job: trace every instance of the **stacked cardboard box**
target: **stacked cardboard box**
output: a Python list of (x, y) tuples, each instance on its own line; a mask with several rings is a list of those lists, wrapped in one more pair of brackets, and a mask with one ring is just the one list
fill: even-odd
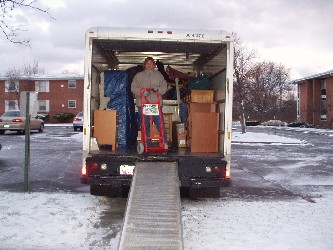
[[(164, 113), (163, 116), (164, 121), (167, 134), (168, 141), (171, 142), (172, 142), (172, 119), (173, 113)], [(159, 137), (159, 133), (154, 123), (152, 122), (151, 126), (150, 124), (151, 133), (151, 135), (153, 130), (154, 136), (154, 137), (158, 138)]]
[(191, 90), (190, 95), (187, 96), (187, 102), (200, 103), (214, 103), (214, 90)]

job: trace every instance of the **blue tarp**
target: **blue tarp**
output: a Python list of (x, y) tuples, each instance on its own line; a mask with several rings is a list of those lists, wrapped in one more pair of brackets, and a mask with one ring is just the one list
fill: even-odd
[(104, 74), (104, 95), (111, 98), (107, 105), (107, 109), (118, 110), (118, 140), (117, 140), (119, 148), (128, 148), (136, 142), (137, 134), (137, 126), (135, 114), (135, 106), (133, 96), (131, 90), (130, 83), (127, 71), (105, 71)]

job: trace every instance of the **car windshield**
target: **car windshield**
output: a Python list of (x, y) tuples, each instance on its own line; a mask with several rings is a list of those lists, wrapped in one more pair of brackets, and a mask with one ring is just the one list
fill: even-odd
[(83, 112), (81, 112), (77, 114), (77, 117), (83, 117)]
[(8, 111), (4, 113), (3, 116), (4, 117), (19, 117), (20, 115), (20, 111)]

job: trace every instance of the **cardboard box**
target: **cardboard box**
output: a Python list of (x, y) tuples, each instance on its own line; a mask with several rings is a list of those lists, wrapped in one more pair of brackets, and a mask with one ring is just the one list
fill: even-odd
[(176, 123), (177, 137), (178, 147), (180, 148), (187, 147), (186, 136), (187, 132), (186, 131), (185, 124), (183, 123), (178, 123), (177, 125)]
[[(164, 121), (167, 134), (168, 141), (171, 142), (172, 142), (173, 137), (172, 132), (172, 119), (173, 113), (164, 113), (163, 116)], [(153, 122), (150, 127), (151, 133), (154, 133), (154, 137), (158, 138), (159, 137), (159, 133), (157, 129), (155, 124)]]
[(112, 147), (112, 151), (115, 151), (117, 147), (117, 125), (118, 111), (116, 110), (95, 110), (94, 113), (94, 136), (97, 140), (98, 145), (111, 145)]
[(190, 98), (189, 102), (206, 103), (214, 103), (214, 90), (191, 90), (190, 97)]

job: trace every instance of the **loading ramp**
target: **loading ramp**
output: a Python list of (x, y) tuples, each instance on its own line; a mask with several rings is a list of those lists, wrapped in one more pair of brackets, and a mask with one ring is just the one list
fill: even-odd
[(119, 249), (123, 250), (132, 249), (183, 249), (182, 234), (181, 211), (179, 186), (178, 167), (177, 162), (137, 162), (135, 168), (135, 170), (127, 203), (123, 228), (119, 245)]

